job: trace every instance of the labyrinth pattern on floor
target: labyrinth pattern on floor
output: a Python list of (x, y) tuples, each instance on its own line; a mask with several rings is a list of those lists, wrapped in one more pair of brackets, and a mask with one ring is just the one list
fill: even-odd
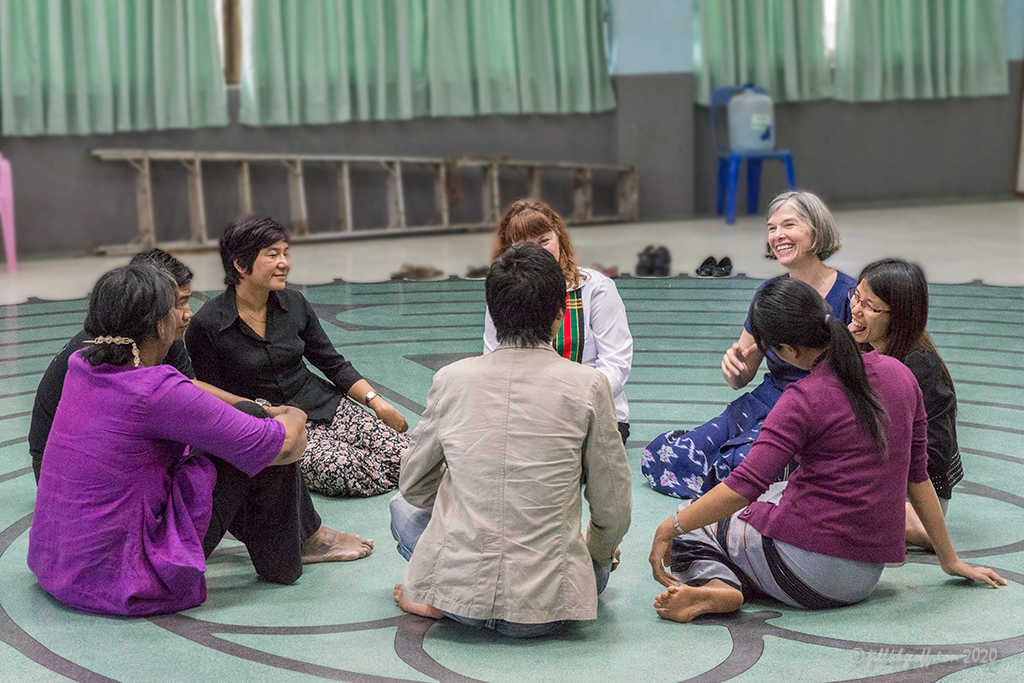
[[(709, 280), (684, 278), (619, 280), (637, 350), (627, 390), (632, 412), (632, 435), (628, 450), (634, 481), (634, 522), (622, 545), (623, 561), (601, 600), (599, 620), (576, 625), (559, 637), (521, 642), (400, 613), (391, 600), (392, 584), (401, 581), (404, 565), (390, 538), (386, 496), (353, 501), (314, 497), (325, 524), (375, 538), (377, 552), (361, 562), (308, 566), (298, 584), (286, 587), (259, 583), (241, 546), (225, 544), (209, 559), (207, 603), (184, 613), (147, 619), (106, 618), (69, 611), (40, 590), (25, 562), (35, 491), (26, 441), (34, 390), (50, 358), (81, 328), (86, 301), (32, 301), (0, 308), (0, 679), (7, 681), (90, 680), (308, 680), (315, 678), (355, 681), (567, 681), (790, 680), (956, 681), (1015, 680), (1024, 668), (1024, 483), (1024, 289), (971, 284), (931, 286), (931, 333), (954, 378), (959, 399), (959, 432), (966, 478), (954, 491), (947, 522), (961, 556), (996, 568), (1010, 583), (998, 592), (943, 575), (932, 555), (910, 553), (904, 566), (887, 568), (875, 593), (860, 605), (810, 613), (767, 602), (749, 602), (739, 614), (682, 625), (658, 620), (651, 604), (660, 587), (651, 579), (647, 556), (653, 530), (675, 507), (675, 502), (648, 489), (640, 474), (639, 453), (646, 441), (662, 431), (696, 425), (717, 414), (736, 394), (723, 383), (718, 366), (723, 351), (737, 336), (758, 281), (744, 278)], [(483, 286), (479, 281), (449, 280), (440, 282), (334, 283), (303, 288), (338, 348), (415, 426), (436, 368), (482, 350)], [(192, 305), (196, 309), (209, 294), (198, 293)]]

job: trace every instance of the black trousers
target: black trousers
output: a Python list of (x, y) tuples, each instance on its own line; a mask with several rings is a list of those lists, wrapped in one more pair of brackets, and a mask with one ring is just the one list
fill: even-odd
[[(265, 581), (291, 585), (302, 573), (301, 546), (321, 526), (321, 519), (316, 511), (296, 463), (279, 466), (269, 466), (251, 478), (227, 462), (214, 456), (207, 455), (216, 466), (217, 479), (213, 493), (212, 517), (203, 544), (205, 557), (209, 557), (226, 532), (230, 532), (245, 545), (258, 575)], [(267, 413), (257, 404), (246, 401), (234, 405), (239, 410), (258, 417), (267, 417)]]
[(627, 422), (618, 422), (617, 425), (623, 445), (625, 445), (630, 434), (630, 424)]

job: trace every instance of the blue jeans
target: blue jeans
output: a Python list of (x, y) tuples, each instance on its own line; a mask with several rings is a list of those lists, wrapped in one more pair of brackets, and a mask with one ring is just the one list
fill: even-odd
[[(389, 502), (392, 535), (396, 539), (398, 553), (408, 561), (411, 557), (416, 545), (432, 516), (432, 510), (414, 506), (406, 501), (399, 492)], [(461, 616), (442, 611), (446, 617), (463, 624), (478, 628), (491, 629), (502, 635), (515, 638), (529, 638), (547, 635), (565, 626), (568, 622), (564, 620), (535, 624), (512, 622), (501, 619), (478, 619)], [(593, 562), (598, 595), (604, 590), (608, 582), (610, 574), (610, 567), (602, 567)]]

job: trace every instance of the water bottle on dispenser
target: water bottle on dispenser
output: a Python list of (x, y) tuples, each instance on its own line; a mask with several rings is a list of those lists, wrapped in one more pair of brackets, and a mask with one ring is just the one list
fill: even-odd
[(753, 152), (772, 151), (775, 146), (773, 104), (769, 95), (755, 91), (753, 84), (746, 84), (741, 91), (729, 99), (727, 110), (730, 147), (733, 152)]

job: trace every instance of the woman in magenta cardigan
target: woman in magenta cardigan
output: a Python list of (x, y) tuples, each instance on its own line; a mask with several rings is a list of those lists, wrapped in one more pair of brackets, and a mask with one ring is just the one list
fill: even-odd
[[(762, 593), (796, 608), (832, 608), (864, 600), (875, 588), (885, 564), (905, 560), (904, 499), (909, 499), (934, 544), (942, 569), (948, 574), (984, 581), (993, 587), (1007, 583), (995, 571), (961, 562), (951, 544), (939, 504), (927, 472), (926, 417), (920, 389), (912, 373), (896, 359), (873, 352), (862, 357), (844, 322), (832, 316), (827, 305), (811, 287), (795, 279), (778, 278), (759, 291), (751, 308), (751, 331), (761, 353), (772, 348), (782, 359), (811, 373), (788, 387), (769, 415), (747, 459), (722, 482), (696, 501), (685, 503), (657, 528), (649, 558), (655, 579), (668, 588), (653, 603), (660, 617), (685, 622), (702, 614), (737, 611), (746, 598)], [(798, 465), (787, 482), (775, 482), (791, 459)]]

